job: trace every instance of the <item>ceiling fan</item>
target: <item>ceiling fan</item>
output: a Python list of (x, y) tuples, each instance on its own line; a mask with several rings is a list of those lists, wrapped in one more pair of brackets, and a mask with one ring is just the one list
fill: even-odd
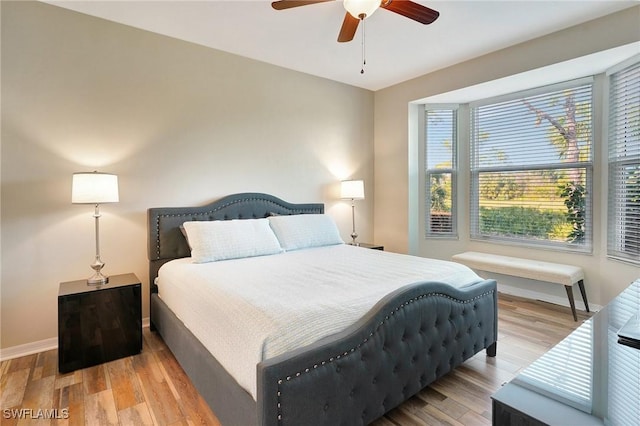
[[(429, 24), (435, 21), (439, 17), (439, 12), (408, 0), (344, 0), (344, 6), (347, 12), (338, 36), (338, 42), (348, 42), (353, 40), (360, 21), (370, 17), (379, 7), (396, 13), (423, 24)], [(334, 0), (280, 0), (272, 2), (272, 7), (277, 10), (281, 10), (330, 1)]]

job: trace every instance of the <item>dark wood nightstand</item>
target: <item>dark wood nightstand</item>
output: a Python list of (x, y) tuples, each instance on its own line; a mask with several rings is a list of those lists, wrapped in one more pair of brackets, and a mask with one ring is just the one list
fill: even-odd
[(360, 243), (356, 246), (360, 247), (372, 249), (379, 250), (383, 251), (385, 246), (373, 244), (367, 243)]
[(142, 348), (142, 328), (141, 283), (134, 273), (110, 276), (107, 285), (87, 285), (86, 280), (64, 282), (60, 284), (58, 299), (58, 352), (60, 373), (68, 372), (139, 353)]

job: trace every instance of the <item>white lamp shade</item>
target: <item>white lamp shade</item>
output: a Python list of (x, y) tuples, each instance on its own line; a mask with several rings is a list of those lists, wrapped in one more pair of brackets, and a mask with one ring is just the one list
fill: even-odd
[(118, 180), (117, 175), (95, 172), (73, 173), (72, 190), (72, 203), (77, 204), (92, 204), (113, 203), (119, 201), (118, 184)]
[(355, 18), (360, 19), (361, 15), (364, 15), (365, 17), (369, 17), (377, 10), (381, 3), (381, 0), (344, 0), (344, 8)]
[(347, 180), (341, 182), (341, 198), (346, 199), (361, 200), (365, 198), (364, 191), (364, 180)]

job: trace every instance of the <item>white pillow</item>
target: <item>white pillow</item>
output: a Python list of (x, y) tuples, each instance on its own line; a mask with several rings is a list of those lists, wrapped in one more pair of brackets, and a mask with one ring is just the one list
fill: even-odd
[(286, 251), (315, 247), (331, 245), (344, 244), (337, 227), (332, 218), (323, 214), (301, 214), (295, 215), (269, 216), (268, 220), (282, 248)]
[(193, 263), (202, 263), (230, 259), (275, 254), (283, 251), (275, 235), (271, 229), (267, 219), (248, 219), (242, 220), (197, 221), (185, 222), (184, 226), (191, 249), (191, 255)]

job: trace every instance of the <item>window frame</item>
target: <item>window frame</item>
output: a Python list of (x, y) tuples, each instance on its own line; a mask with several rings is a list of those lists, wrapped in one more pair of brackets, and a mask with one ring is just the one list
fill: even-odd
[[(596, 88), (594, 76), (582, 78), (492, 97), (469, 102), (469, 168), (470, 172), (469, 181), (470, 194), (469, 203), (470, 240), (504, 244), (525, 247), (529, 247), (590, 254), (593, 250), (593, 234), (594, 230), (593, 215), (593, 191), (594, 169), (597, 153), (595, 149), (595, 106)], [(591, 120), (590, 161), (579, 161), (571, 164), (569, 168), (567, 163), (550, 163), (542, 165), (502, 167), (498, 166), (486, 167), (479, 167), (477, 150), (475, 148), (475, 139), (476, 123), (474, 117), (474, 110), (479, 107), (507, 102), (579, 87), (587, 85), (591, 85)], [(550, 240), (537, 240), (533, 239), (484, 235), (480, 233), (480, 173), (498, 172), (572, 169), (585, 169), (586, 175), (585, 240), (584, 244), (580, 244)]]
[[(616, 119), (612, 116), (614, 112), (612, 106), (613, 98), (612, 90), (614, 90), (612, 80), (615, 74), (625, 71), (631, 68), (637, 68), (640, 73), (640, 55), (636, 55), (609, 69), (606, 73), (606, 102), (606, 112), (604, 120), (607, 129), (605, 138), (607, 145), (607, 187), (608, 193), (607, 200), (608, 204), (606, 224), (607, 228), (607, 258), (631, 263), (636, 265), (640, 264), (640, 251), (625, 250), (626, 241), (629, 237), (626, 231), (627, 226), (626, 215), (620, 217), (616, 208), (617, 204), (615, 199), (624, 189), (617, 186), (617, 172), (622, 168), (630, 166), (637, 166), (640, 162), (640, 142), (636, 142), (639, 146), (631, 145), (632, 149), (636, 148), (638, 151), (629, 156), (618, 156), (613, 153), (623, 145), (626, 147), (626, 138), (622, 141), (612, 140), (617, 135), (611, 123)], [(635, 233), (632, 237), (640, 239), (640, 232), (637, 225), (632, 228)], [(640, 185), (632, 187), (632, 191), (640, 189)]]
[[(459, 239), (458, 212), (459, 151), (458, 148), (460, 137), (459, 127), (460, 123), (460, 105), (456, 104), (425, 104), (422, 113), (423, 132), (424, 130), (422, 141), (424, 166), (422, 167), (424, 188), (423, 192), (425, 208), (425, 213), (423, 217), (424, 223), (424, 239)], [(428, 168), (428, 117), (429, 111), (452, 111), (452, 149), (451, 160), (452, 164), (451, 168)], [(435, 174), (450, 174), (451, 178), (451, 230), (447, 232), (433, 232), (431, 225), (431, 192), (430, 177)]]

